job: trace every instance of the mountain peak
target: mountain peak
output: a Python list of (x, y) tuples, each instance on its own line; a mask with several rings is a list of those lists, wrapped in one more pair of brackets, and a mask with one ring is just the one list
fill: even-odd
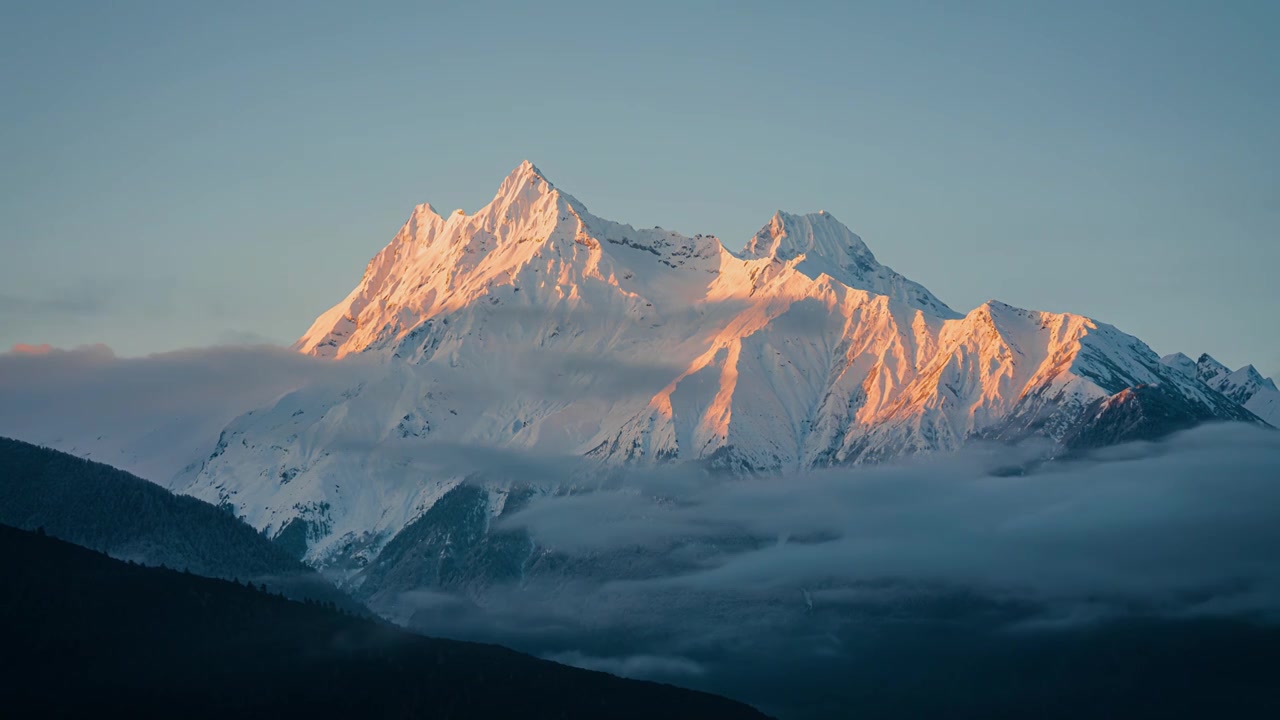
[(525, 159), (515, 168), (509, 174), (507, 179), (516, 178), (528, 179), (531, 178), (537, 178), (546, 182), (550, 182), (538, 167), (529, 160)]
[(1198, 359), (1196, 363), (1197, 369), (1197, 376), (1203, 381), (1207, 383), (1220, 376), (1224, 376), (1229, 375), (1231, 371), (1224, 365), (1205, 352)]
[[(779, 209), (734, 263), (717, 238), (700, 235), (690, 238), (660, 229), (638, 229), (599, 218), (554, 185), (531, 161), (523, 160), (505, 177), (492, 200), (473, 214), (458, 211), (442, 216), (428, 204), (419, 205), (394, 239), (369, 263), (360, 284), (344, 299), (317, 318), (295, 346), (303, 352), (337, 358), (374, 348), (393, 348), (420, 325), (442, 313), (458, 311), (481, 301), (494, 305), (581, 303), (586, 292), (612, 297), (615, 292), (634, 304), (637, 291), (662, 287), (662, 297), (674, 295), (695, 299), (713, 293), (754, 295), (760, 271), (742, 260), (766, 259), (780, 263), (785, 274), (817, 280), (820, 276), (942, 319), (961, 317), (923, 287), (880, 263), (860, 238), (825, 210), (798, 216)], [(652, 311), (627, 310), (647, 319)]]
[(1183, 353), (1173, 353), (1160, 359), (1162, 364), (1174, 369), (1184, 376), (1200, 382), (1251, 412), (1272, 426), (1280, 427), (1280, 393), (1274, 381), (1261, 375), (1253, 365), (1245, 365), (1232, 372), (1224, 365), (1208, 354), (1202, 354), (1195, 362)]
[(812, 279), (823, 273), (851, 287), (890, 297), (913, 307), (944, 318), (961, 317), (925, 288), (881, 264), (859, 236), (825, 210), (801, 215), (778, 210), (769, 221), (744, 247), (741, 255), (748, 259), (770, 258), (785, 262), (801, 259), (795, 268)]
[(1264, 377), (1251, 363), (1240, 368), (1226, 376), (1226, 381), (1238, 386), (1242, 386), (1252, 388), (1266, 388), (1275, 391), (1276, 387), (1273, 381), (1269, 378)]
[(794, 214), (779, 209), (774, 214), (767, 225), (748, 242), (748, 250), (757, 254), (761, 252), (784, 252), (798, 254), (817, 254), (828, 257), (859, 256), (875, 261), (874, 255), (861, 239), (824, 209), (814, 213)]
[[(825, 211), (800, 215), (778, 210), (769, 221), (747, 244), (743, 251), (745, 256), (752, 258), (771, 257), (785, 262), (800, 256), (811, 262), (825, 260), (840, 266), (852, 266), (868, 272), (879, 266), (873, 254), (859, 237)], [(840, 273), (827, 272), (831, 276), (843, 281)]]
[(524, 195), (546, 195), (555, 191), (555, 186), (530, 160), (523, 160), (516, 168), (512, 170), (502, 182), (494, 199), (495, 203), (505, 199), (512, 199)]
[(1162, 364), (1175, 370), (1185, 377), (1192, 379), (1198, 379), (1197, 368), (1197, 363), (1188, 356), (1181, 352), (1177, 352), (1161, 357)]
[(439, 212), (430, 202), (419, 204), (415, 206), (411, 214), (411, 219), (421, 220), (423, 218), (429, 218), (433, 216), (436, 218), (444, 218)]

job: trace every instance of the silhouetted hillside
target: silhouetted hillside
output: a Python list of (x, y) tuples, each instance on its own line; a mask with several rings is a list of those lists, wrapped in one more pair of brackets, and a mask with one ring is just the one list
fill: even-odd
[(53, 536), (123, 559), (148, 565), (187, 569), (198, 575), (254, 581), (293, 596), (350, 603), (312, 570), (232, 515), (195, 498), (176, 495), (159, 486), (112, 467), (20, 441), (0, 437), (0, 523), (30, 530), (42, 527)]
[(4, 673), (6, 718), (64, 714), (110, 716), (226, 717), (247, 714), (257, 717), (606, 718), (763, 718), (745, 705), (707, 694), (567, 667), (495, 646), (425, 638), (315, 604), (298, 603), (229, 582), (169, 570), (131, 565), (65, 542), (0, 525), (0, 641), (11, 661)]

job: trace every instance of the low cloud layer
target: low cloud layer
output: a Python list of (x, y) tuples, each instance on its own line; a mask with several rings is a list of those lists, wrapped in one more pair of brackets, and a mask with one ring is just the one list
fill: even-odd
[[(1101, 597), (1148, 603), (1181, 612), (1254, 611), (1280, 616), (1280, 528), (1274, 508), (1280, 507), (1280, 433), (1238, 425), (1214, 425), (1181, 434), (1162, 442), (1127, 445), (1101, 451), (1086, 459), (1041, 465), (1025, 475), (1007, 472), (1026, 463), (1004, 449), (988, 447), (891, 466), (830, 470), (803, 475), (713, 481), (687, 468), (646, 476), (610, 490), (540, 496), (502, 526), (527, 529), (541, 545), (575, 555), (609, 553), (631, 548), (702, 548), (697, 568), (669, 576), (621, 582), (702, 590), (816, 587), (887, 580), (973, 588), (1040, 600), (1078, 600)], [(731, 539), (750, 540), (745, 549), (721, 550)]]
[[(495, 523), (495, 528), (527, 531), (540, 548), (572, 557), (600, 557), (615, 553), (646, 553), (679, 560), (642, 576), (608, 577), (610, 590), (815, 590), (885, 580), (967, 587), (1039, 600), (1070, 601), (1101, 597), (1159, 605), (1180, 612), (1260, 612), (1280, 616), (1280, 524), (1273, 521), (1280, 502), (1280, 433), (1238, 425), (1210, 425), (1159, 442), (1120, 445), (1071, 462), (1035, 463), (1040, 448), (989, 446), (883, 466), (834, 469), (805, 474), (727, 479), (688, 464), (603, 472), (599, 465), (576, 458), (456, 444), (424, 442), (387, 445), (385, 452), (404, 452), (432, 476), (482, 476), (485, 481), (558, 487)], [(80, 453), (164, 483), (190, 461), (205, 454), (229, 420), (308, 383), (350, 385), (365, 372), (359, 362), (325, 362), (272, 346), (219, 347), (121, 359), (103, 345), (69, 350), (22, 348), (0, 355), (0, 434)], [(669, 370), (568, 357), (530, 363), (530, 373), (567, 372), (626, 386), (628, 377), (649, 386)]]
[(125, 469), (162, 484), (191, 460), (211, 448), (222, 428), (241, 412), (267, 404), (284, 393), (310, 382), (339, 378), (350, 369), (273, 346), (232, 346), (177, 351), (138, 358), (119, 358), (105, 345), (66, 349), (18, 347), (0, 355), (0, 435), (48, 445)]
[[(1280, 629), (1280, 526), (1280, 433), (1241, 425), (1210, 425), (1154, 442), (1116, 446), (1070, 462), (1041, 462), (1040, 449), (988, 446), (891, 465), (835, 469), (794, 476), (723, 478), (689, 466), (628, 469), (565, 485), (563, 477), (582, 477), (569, 460), (540, 458), (522, 465), (519, 452), (484, 458), (476, 448), (448, 447), (450, 468), (472, 467), (487, 479), (559, 485), (494, 523), (497, 530), (527, 531), (538, 546), (519, 580), (474, 592), (415, 591), (380, 599), (379, 610), (394, 609), (396, 619), (431, 634), (502, 643), (568, 664), (706, 689), (744, 699), (782, 717), (836, 717), (855, 704), (878, 708), (886, 688), (902, 694), (903, 716), (939, 714), (912, 712), (914, 677), (941, 686), (962, 674), (985, 687), (1021, 682), (1028, 671), (1065, 693), (1083, 682), (1110, 682), (1107, 671), (1086, 663), (1063, 670), (1062, 653), (1087, 652), (1160, 682), (1152, 657), (1163, 657), (1194, 675), (1204, 670), (1187, 647), (1240, 647), (1241, 636), (1262, 643)], [(1205, 656), (1208, 668), (1229, 660)]]
[[(206, 456), (227, 424), (242, 414), (271, 404), (290, 391), (304, 387), (337, 399), (361, 384), (398, 383), (398, 378), (375, 358), (356, 356), (339, 361), (322, 360), (269, 344), (234, 344), (183, 350), (134, 358), (120, 358), (106, 345), (84, 346), (68, 350), (42, 345), (19, 344), (0, 354), (0, 435), (46, 445), (104, 462), (164, 484), (190, 463)], [(623, 358), (542, 351), (528, 353), (499, 373), (436, 368), (451, 403), (477, 408), (518, 397), (534, 403), (557, 403), (585, 399), (603, 402), (655, 393), (677, 376), (680, 369), (659, 363), (636, 363)], [(547, 472), (570, 472), (583, 466), (575, 460), (464, 446), (426, 446), (416, 443), (367, 446), (369, 439), (361, 436), (338, 448), (368, 452), (397, 453), (421, 460), (426, 470), (446, 475), (471, 472), (479, 465), (503, 475), (535, 461)]]

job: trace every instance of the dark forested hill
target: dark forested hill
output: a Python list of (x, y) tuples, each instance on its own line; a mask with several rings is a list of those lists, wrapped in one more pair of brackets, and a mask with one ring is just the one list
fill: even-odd
[(0, 523), (30, 530), (43, 527), (48, 534), (122, 559), (155, 566), (165, 566), (205, 576), (253, 581), (295, 597), (312, 597), (343, 603), (342, 596), (317, 574), (231, 514), (194, 498), (175, 495), (162, 487), (112, 467), (39, 446), (0, 437)]
[(0, 643), (10, 661), (0, 677), (6, 717), (99, 716), (237, 717), (624, 718), (763, 718), (749, 707), (712, 695), (572, 668), (493, 646), (425, 638), (316, 604), (297, 603), (231, 582), (195, 576), (172, 570), (131, 565), (56, 539), (0, 525)]

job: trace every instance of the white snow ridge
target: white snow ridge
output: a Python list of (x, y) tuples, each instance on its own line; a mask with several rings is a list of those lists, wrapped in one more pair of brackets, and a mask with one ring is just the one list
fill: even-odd
[(1195, 363), (1160, 358), (1137, 338), (1084, 316), (1023, 310), (992, 300), (961, 316), (923, 287), (880, 263), (860, 238), (829, 214), (776, 214), (737, 255), (714, 237), (632, 227), (599, 218), (525, 161), (504, 180), (492, 201), (471, 216), (459, 211), (442, 218), (430, 205), (419, 205), (389, 244), (372, 259), (355, 290), (316, 320), (297, 342), (297, 351), (327, 358), (365, 357), (363, 380), (348, 387), (310, 386), (232, 421), (210, 456), (174, 480), (175, 489), (230, 507), (250, 523), (274, 536), (296, 519), (305, 521), (309, 560), (320, 564), (367, 557), (471, 472), (453, 459), (462, 447), (514, 449), (533, 457), (577, 456), (607, 467), (626, 463), (699, 462), (731, 472), (794, 471), (833, 464), (881, 461), (916, 452), (951, 450), (977, 438), (1012, 440), (1038, 435), (1065, 449), (1084, 438), (1111, 441), (1130, 438), (1158, 401), (1190, 419), (1278, 420), (1275, 385), (1249, 372), (1197, 374)]

